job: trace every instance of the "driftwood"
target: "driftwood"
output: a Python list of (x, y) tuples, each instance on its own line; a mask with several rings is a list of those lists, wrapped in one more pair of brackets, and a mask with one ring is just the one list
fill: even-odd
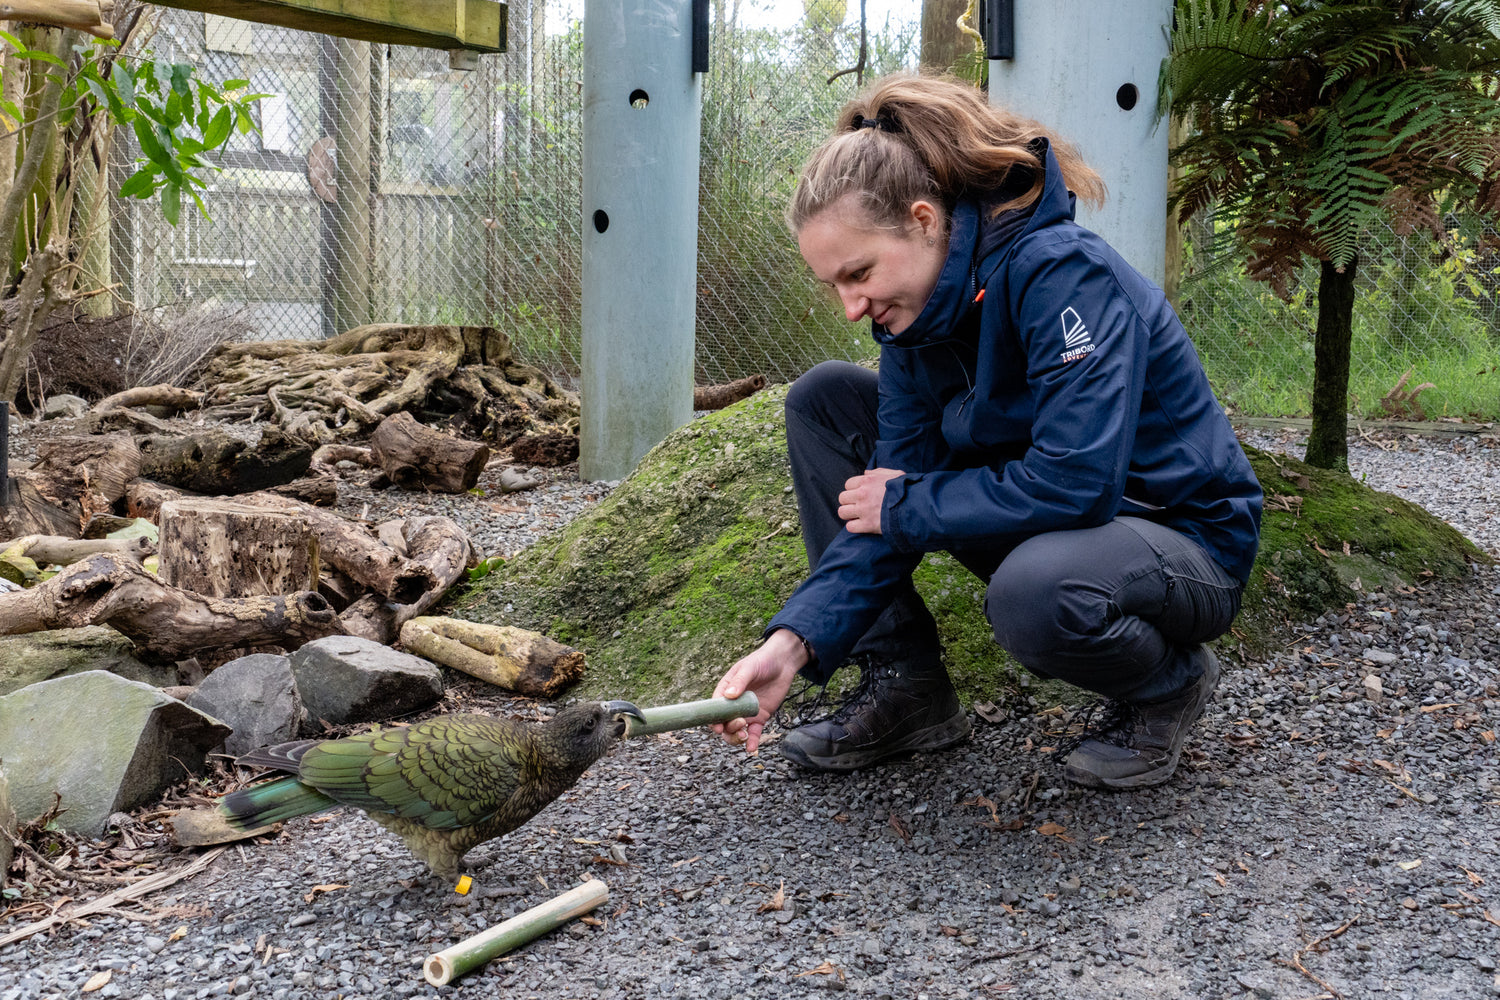
[(336, 505), (338, 497), (338, 488), (337, 477), (330, 472), (300, 477), (286, 484), (270, 487), (266, 492), (294, 499), (313, 506), (329, 508)]
[(239, 496), (238, 502), (289, 513), (304, 519), (318, 541), (321, 563), (334, 567), (361, 585), (386, 599), (399, 604), (410, 604), (439, 585), (432, 569), (418, 561), (402, 559), (396, 552), (373, 537), (366, 526), (339, 514), (291, 499), (262, 493)]
[(159, 515), (161, 553), (158, 572), (163, 583), (207, 596), (220, 597), (264, 596), (318, 589), (319, 563), (318, 542), (304, 520), (293, 512), (240, 503), (231, 498), (202, 498), (175, 499), (162, 505)]
[(370, 453), (383, 472), (370, 481), (370, 486), (377, 489), (392, 485), (403, 488), (445, 493), (462, 493), (475, 486), (490, 456), (487, 445), (447, 435), (421, 424), (407, 412), (400, 412), (385, 419), (370, 437)]
[(10, 552), (30, 559), (40, 565), (70, 565), (98, 552), (110, 552), (141, 562), (155, 553), (156, 546), (148, 538), (114, 539), (101, 538), (87, 539), (45, 535), (31, 535), (9, 541), (0, 542), (0, 553)]
[(471, 561), (472, 549), (468, 536), (457, 523), (446, 517), (433, 516), (409, 519), (401, 524), (402, 541), (409, 564), (425, 567), (432, 575), (433, 585), (413, 601), (395, 605), (372, 596), (364, 596), (350, 605), (340, 614), (345, 628), (349, 633), (385, 644), (394, 642), (404, 623), (420, 615), (438, 601), (459, 579)]
[(323, 445), (314, 451), (310, 468), (312, 472), (332, 474), (338, 463), (348, 461), (367, 468), (377, 464), (369, 448), (343, 444), (332, 443)]
[(176, 413), (201, 407), (205, 393), (166, 384), (131, 388), (106, 397), (94, 405), (91, 412), (102, 413), (114, 410), (147, 407)]
[(754, 375), (719, 385), (704, 387), (695, 387), (693, 391), (693, 410), (698, 411), (723, 409), (765, 388), (767, 378), (763, 375)]
[(184, 497), (198, 495), (184, 492), (146, 478), (138, 478), (127, 483), (124, 497), (127, 516), (131, 518), (143, 518), (154, 523), (158, 522), (160, 508), (166, 502)]
[(84, 30), (98, 37), (108, 39), (114, 37), (114, 29), (110, 22), (116, 0), (7, 0), (0, 10), (5, 18), (16, 21), (41, 23)]
[(312, 446), (273, 427), (267, 427), (255, 446), (218, 428), (191, 434), (152, 435), (141, 438), (139, 443), (142, 456), (139, 475), (172, 486), (206, 495), (237, 495), (290, 483), (307, 472), (311, 461)]
[(406, 650), (442, 664), (458, 669), (487, 682), (527, 696), (552, 698), (581, 677), (585, 668), (585, 654), (539, 633), (508, 626), (497, 626), (443, 617), (418, 617), (405, 622), (400, 631), (401, 643)]
[(212, 359), (204, 375), (206, 416), (223, 419), (269, 419), (293, 436), (319, 445), (361, 437), (386, 418), (404, 410), (420, 415), (420, 421), (466, 438), (504, 446), (524, 433), (576, 427), (579, 415), (577, 399), (542, 373), (515, 360), (508, 339), (494, 327), (378, 325), (363, 326), (322, 342), (292, 341), (256, 342), (224, 345)]
[(98, 436), (62, 436), (40, 443), (36, 464), (16, 474), (9, 505), (0, 509), (0, 534), (14, 536), (41, 534), (78, 538), (84, 524), (95, 514), (109, 511), (112, 504), (124, 495), (125, 485), (139, 474), (141, 454), (133, 439), (124, 433)]
[(342, 633), (337, 616), (327, 601), (314, 592), (238, 599), (208, 597), (168, 586), (127, 557), (101, 552), (72, 565), (54, 577), (32, 588), (0, 595), (0, 635), (107, 624), (130, 638), (143, 653), (171, 661), (224, 649), (263, 646), (294, 648), (314, 639)]

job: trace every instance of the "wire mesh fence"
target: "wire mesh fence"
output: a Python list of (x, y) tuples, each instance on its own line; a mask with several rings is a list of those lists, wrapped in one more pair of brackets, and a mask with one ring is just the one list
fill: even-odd
[[(197, 13), (160, 8), (154, 45), (159, 57), (192, 62), (211, 80), (243, 78), (259, 94), (259, 132), (234, 138), (205, 201), (208, 218), (189, 212), (174, 229), (148, 204), (123, 205), (116, 246), (130, 297), (141, 307), (185, 310), (211, 301), (236, 310), (258, 337), (316, 339), (368, 322), (489, 324), (506, 331), (523, 357), (566, 382), (576, 377), (580, 358), (582, 111), (583, 76), (581, 2), (520, 0), (509, 5), (508, 52), (480, 57), (477, 70), (452, 70), (445, 52), (342, 40)], [(867, 23), (864, 72), (839, 75), (861, 59), (860, 17), (839, 0), (790, 5), (776, 0), (715, 0), (710, 70), (703, 81), (696, 379), (705, 385), (757, 373), (785, 381), (824, 358), (862, 359), (875, 353), (862, 325), (849, 324), (807, 273), (781, 218), (797, 169), (861, 79), (917, 65), (919, 4)], [(1495, 334), (1494, 264), (1455, 221), (1453, 235), (1439, 243), (1381, 232), (1363, 256), (1352, 381), (1355, 410), (1380, 411), (1382, 395), (1410, 368), (1409, 386), (1436, 383), (1421, 399), (1430, 416), (1500, 410), (1500, 353)], [(1214, 258), (1211, 226), (1190, 232), (1180, 310), (1223, 399), (1246, 413), (1305, 414), (1310, 390), (1316, 268), (1285, 303)]]

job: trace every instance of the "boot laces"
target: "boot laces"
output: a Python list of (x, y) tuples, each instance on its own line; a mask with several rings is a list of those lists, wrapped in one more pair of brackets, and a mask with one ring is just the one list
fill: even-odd
[(1119, 699), (1105, 699), (1095, 701), (1085, 707), (1079, 718), (1079, 730), (1061, 741), (1056, 752), (1061, 757), (1065, 757), (1090, 739), (1123, 747), (1132, 747), (1133, 741), (1132, 736), (1143, 721), (1142, 712), (1136, 703)]
[[(772, 719), (783, 731), (826, 721), (841, 723), (847, 719), (872, 697), (878, 681), (892, 673), (891, 668), (880, 665), (871, 658), (858, 660), (861, 673), (857, 686), (835, 705), (827, 686), (820, 686), (801, 678), (801, 685), (784, 700)], [(809, 696), (815, 687), (817, 691)]]

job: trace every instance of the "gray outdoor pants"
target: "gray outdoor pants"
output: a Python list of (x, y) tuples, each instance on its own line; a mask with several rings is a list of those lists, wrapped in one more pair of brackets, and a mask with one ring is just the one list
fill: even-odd
[[(1217, 565), (1198, 544), (1172, 529), (1139, 518), (1119, 517), (1099, 527), (1042, 533), (1008, 548), (954, 549), (953, 556), (988, 584), (984, 608), (998, 643), (1037, 676), (1060, 679), (1109, 697), (1149, 702), (1176, 694), (1202, 671), (1190, 659), (1196, 645), (1225, 633), (1238, 610), (1243, 585)], [(837, 514), (837, 497), (846, 480), (866, 470), (877, 439), (877, 374), (846, 362), (824, 362), (796, 380), (786, 401), (787, 442), (809, 564), (814, 566), (843, 525)], [(937, 626), (908, 578), (886, 610), (854, 647), (855, 654), (872, 653), (921, 667), (939, 661)]]

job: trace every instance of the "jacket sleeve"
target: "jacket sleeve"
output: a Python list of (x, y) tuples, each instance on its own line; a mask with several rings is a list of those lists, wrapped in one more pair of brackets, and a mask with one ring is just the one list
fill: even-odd
[[(839, 533), (824, 552), (822, 558), (769, 625), (766, 632), (787, 627), (812, 645), (818, 659), (803, 672), (816, 682), (824, 683), (847, 658), (854, 644), (871, 627), (920, 560), (920, 554), (897, 552), (883, 535), (853, 534), (846, 530)], [(871, 467), (922, 469), (938, 468), (947, 449), (941, 437), (941, 413), (926, 393), (918, 392), (904, 358), (909, 352), (887, 350), (882, 355), (879, 373), (879, 434)]]
[(1139, 418), (1149, 346), (1149, 329), (1106, 262), (1073, 237), (1046, 233), (1018, 249), (1003, 283), (995, 286), (994, 307), (1008, 310), (1008, 317), (987, 311), (982, 317), (991, 341), (999, 336), (993, 325), (1013, 322), (1027, 357), (1026, 377), (1033, 399), (1032, 442), (1022, 458), (997, 466), (909, 474), (887, 483), (882, 515), (883, 535), (897, 551), (921, 552), (975, 545), (1011, 543), (1044, 531), (1093, 526), (1107, 522), (1119, 509)]

